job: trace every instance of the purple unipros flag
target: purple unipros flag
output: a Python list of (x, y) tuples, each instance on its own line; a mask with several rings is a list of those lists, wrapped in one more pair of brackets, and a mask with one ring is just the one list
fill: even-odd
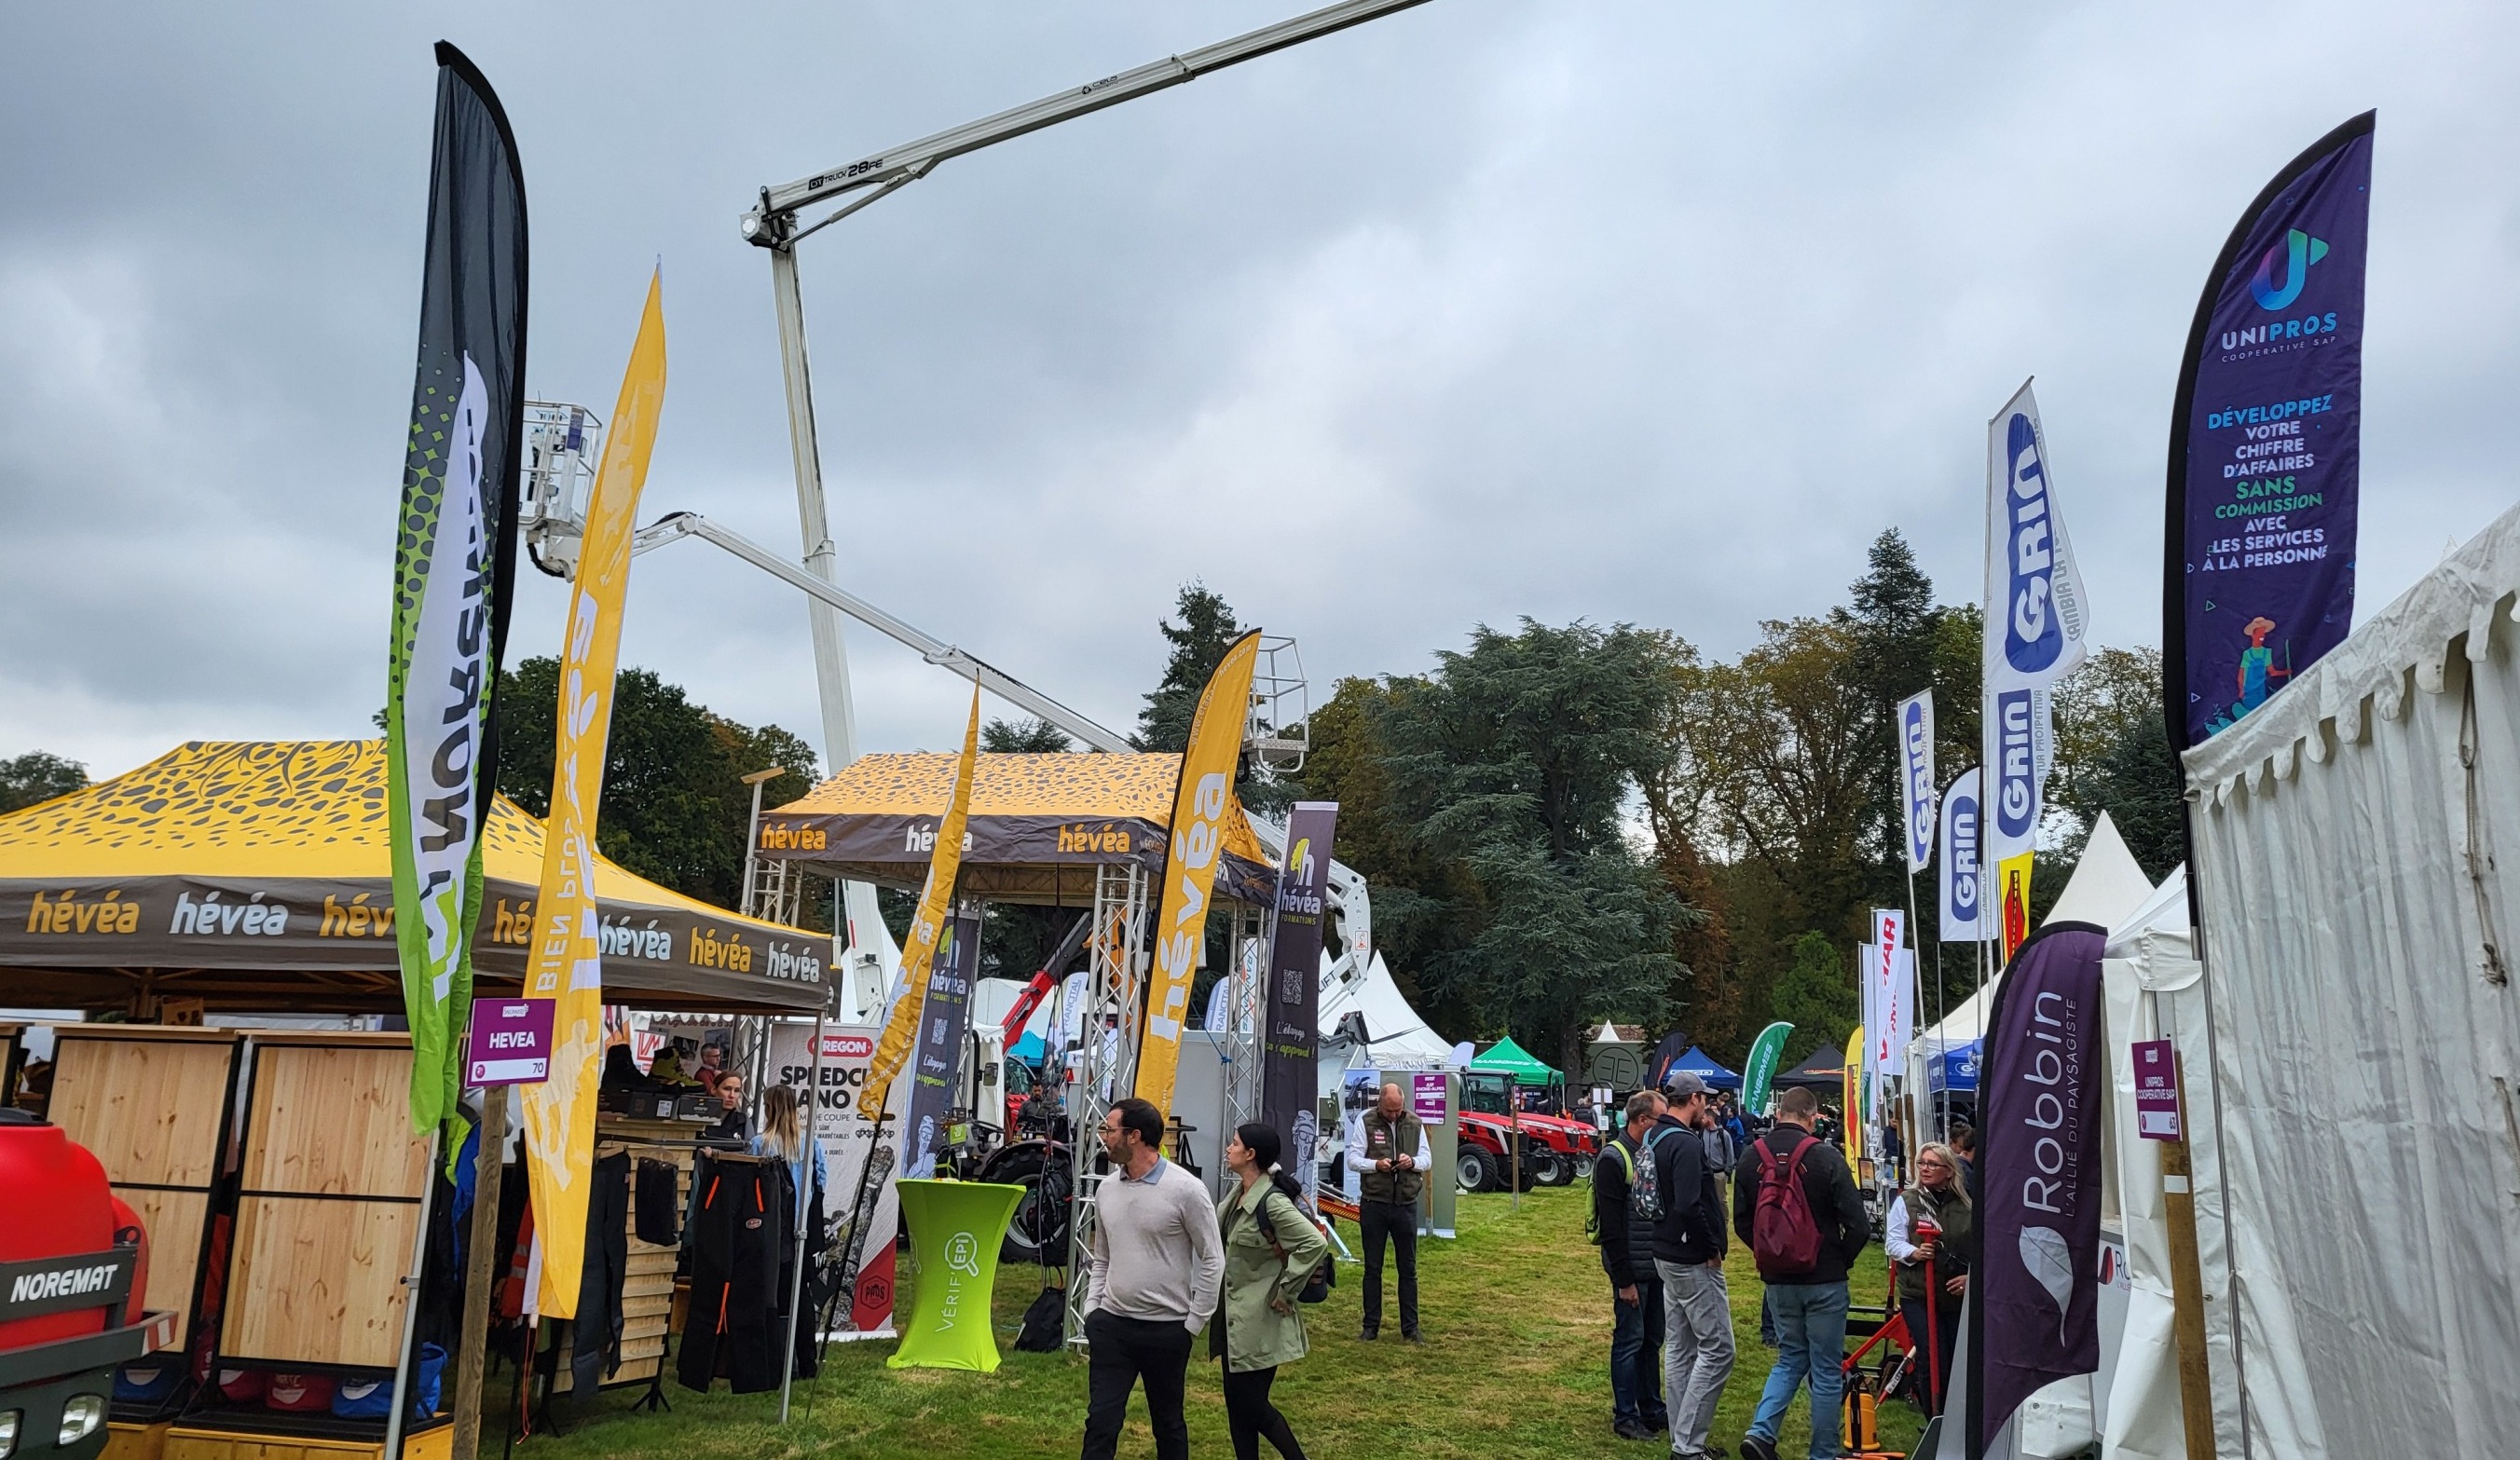
[(2244, 213), (2216, 261), (2195, 314), (2179, 381), (2168, 465), (2165, 582), (2165, 706), (2173, 747), (2182, 750), (2233, 724), (2347, 636), (2353, 609), (2358, 513), (2360, 392), (2373, 113), (2365, 112), (2329, 133), (2279, 172)]
[(1282, 1164), (1311, 1190), (1313, 1168), (1311, 1153), (1318, 1134), (1317, 1069), (1319, 995), (1328, 874), (1337, 812), (1336, 802), (1298, 802), (1289, 811), (1283, 864), (1280, 876), (1262, 1023), (1264, 1043), (1260, 1120), (1283, 1136)]
[(2092, 923), (2066, 922), (2047, 924), (2020, 947), (1998, 993), (1980, 1074), (1982, 1196), (1977, 1209), (1978, 1257), (1971, 1279), (1969, 1349), (1977, 1369), (1969, 1390), (1971, 1456), (1980, 1455), (2026, 1396), (2049, 1383), (2098, 1368), (2096, 1273), (2106, 1116), (2100, 1101), (2108, 1068), (2102, 1041), (2101, 958), (2106, 935)]

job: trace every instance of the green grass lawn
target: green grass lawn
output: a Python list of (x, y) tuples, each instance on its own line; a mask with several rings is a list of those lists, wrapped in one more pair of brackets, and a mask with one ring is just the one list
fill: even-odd
[[(1280, 1374), (1274, 1396), (1316, 1460), (1404, 1454), (1419, 1459), (1630, 1455), (1654, 1460), (1658, 1447), (1612, 1438), (1606, 1365), (1611, 1302), (1596, 1252), (1583, 1238), (1584, 1185), (1526, 1193), (1517, 1215), (1505, 1194), (1462, 1198), (1460, 1240), (1421, 1244), (1422, 1348), (1400, 1343), (1387, 1307), (1383, 1339), (1359, 1342), (1359, 1268), (1343, 1265), (1331, 1300), (1307, 1311), (1313, 1352)], [(636, 1390), (608, 1394), (563, 1437), (536, 1436), (519, 1452), (551, 1457), (775, 1460), (823, 1454), (1064, 1457), (1076, 1455), (1086, 1405), (1082, 1359), (1012, 1351), (1015, 1324), (1039, 1288), (1036, 1270), (1002, 1272), (995, 1306), (1005, 1364), (993, 1375), (884, 1368), (890, 1344), (834, 1345), (818, 1386), (798, 1386), (791, 1424), (777, 1426), (777, 1394), (697, 1394), (668, 1385), (672, 1414), (631, 1415)], [(1715, 1424), (1715, 1439), (1736, 1451), (1773, 1357), (1757, 1341), (1761, 1287), (1744, 1252), (1735, 1251), (1729, 1271), (1739, 1354)], [(1201, 1340), (1191, 1371), (1189, 1420), (1195, 1454), (1231, 1455), (1216, 1370)], [(1884, 1284), (1878, 1247), (1868, 1250), (1853, 1283), (1857, 1303), (1878, 1303)], [(1893, 1404), (1883, 1412), (1884, 1442), (1904, 1449), (1919, 1428), (1911, 1409)], [(1808, 1440), (1807, 1402), (1798, 1400), (1784, 1430), (1782, 1453), (1800, 1460)], [(1152, 1454), (1142, 1403), (1134, 1402), (1122, 1456)], [(496, 1420), (484, 1436), (484, 1454), (497, 1440)]]

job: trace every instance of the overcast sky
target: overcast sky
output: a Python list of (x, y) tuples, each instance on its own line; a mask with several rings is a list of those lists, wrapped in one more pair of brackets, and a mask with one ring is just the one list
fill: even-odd
[[(1733, 654), (1770, 619), (1834, 603), (1883, 526), (1907, 532), (1948, 601), (1976, 597), (1986, 417), (2036, 375), (2058, 490), (2106, 643), (2157, 642), (2163, 447), (2180, 348), (2207, 266), (2240, 210), (2272, 172), (2337, 120), (2377, 106), (2360, 603), (2365, 617), (2514, 501), (2509, 404), (2520, 341), (2520, 9), (2480, 4), (1716, 5), (1435, 0), (1411, 12), (954, 162), (802, 246), (830, 505), (848, 587), (1123, 730), (1163, 659), (1153, 622), (1194, 576), (1269, 630), (1296, 635), (1318, 697), (1337, 675), (1418, 671), (1478, 622), (1637, 621)], [(387, 568), (416, 333), (433, 78), (430, 42), (453, 39), (493, 78), (515, 121), (533, 209), (530, 390), (609, 413), (650, 269), (662, 260), (672, 382), (641, 519), (693, 509), (792, 553), (797, 532), (766, 261), (734, 228), (757, 189), (1282, 17), (1302, 0), (1029, 5), (921, 3), (728, 6), (14, 6), (0, 26), (0, 757), (44, 747), (112, 775), (185, 738), (362, 735), (383, 692)], [(638, 560), (623, 651), (733, 717), (821, 737), (802, 599), (701, 543)], [(961, 730), (960, 684), (866, 630), (850, 636), (864, 749), (946, 748)], [(510, 656), (550, 650), (562, 628), (559, 584), (523, 571)]]

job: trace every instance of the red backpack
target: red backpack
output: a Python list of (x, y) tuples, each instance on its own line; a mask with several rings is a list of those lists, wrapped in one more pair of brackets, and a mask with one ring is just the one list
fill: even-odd
[(1797, 1170), (1802, 1156), (1818, 1142), (1816, 1135), (1804, 1134), (1790, 1152), (1779, 1157), (1764, 1135), (1756, 1144), (1761, 1163), (1751, 1234), (1752, 1253), (1762, 1278), (1778, 1279), (1811, 1273), (1820, 1265), (1822, 1236)]

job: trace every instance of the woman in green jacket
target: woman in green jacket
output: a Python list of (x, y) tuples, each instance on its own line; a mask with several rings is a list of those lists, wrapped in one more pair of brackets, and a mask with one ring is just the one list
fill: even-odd
[(1221, 1309), (1211, 1330), (1211, 1355), (1225, 1357), (1223, 1387), (1237, 1460), (1259, 1460), (1259, 1440), (1265, 1437), (1285, 1460), (1303, 1460), (1304, 1451), (1268, 1395), (1279, 1366), (1302, 1358), (1308, 1349), (1298, 1298), (1327, 1250), (1327, 1240), (1299, 1209), (1300, 1186), (1277, 1166), (1282, 1143), (1275, 1129), (1257, 1123), (1239, 1126), (1225, 1151), (1225, 1162), (1236, 1180), (1220, 1200), (1218, 1216), (1226, 1257)]

